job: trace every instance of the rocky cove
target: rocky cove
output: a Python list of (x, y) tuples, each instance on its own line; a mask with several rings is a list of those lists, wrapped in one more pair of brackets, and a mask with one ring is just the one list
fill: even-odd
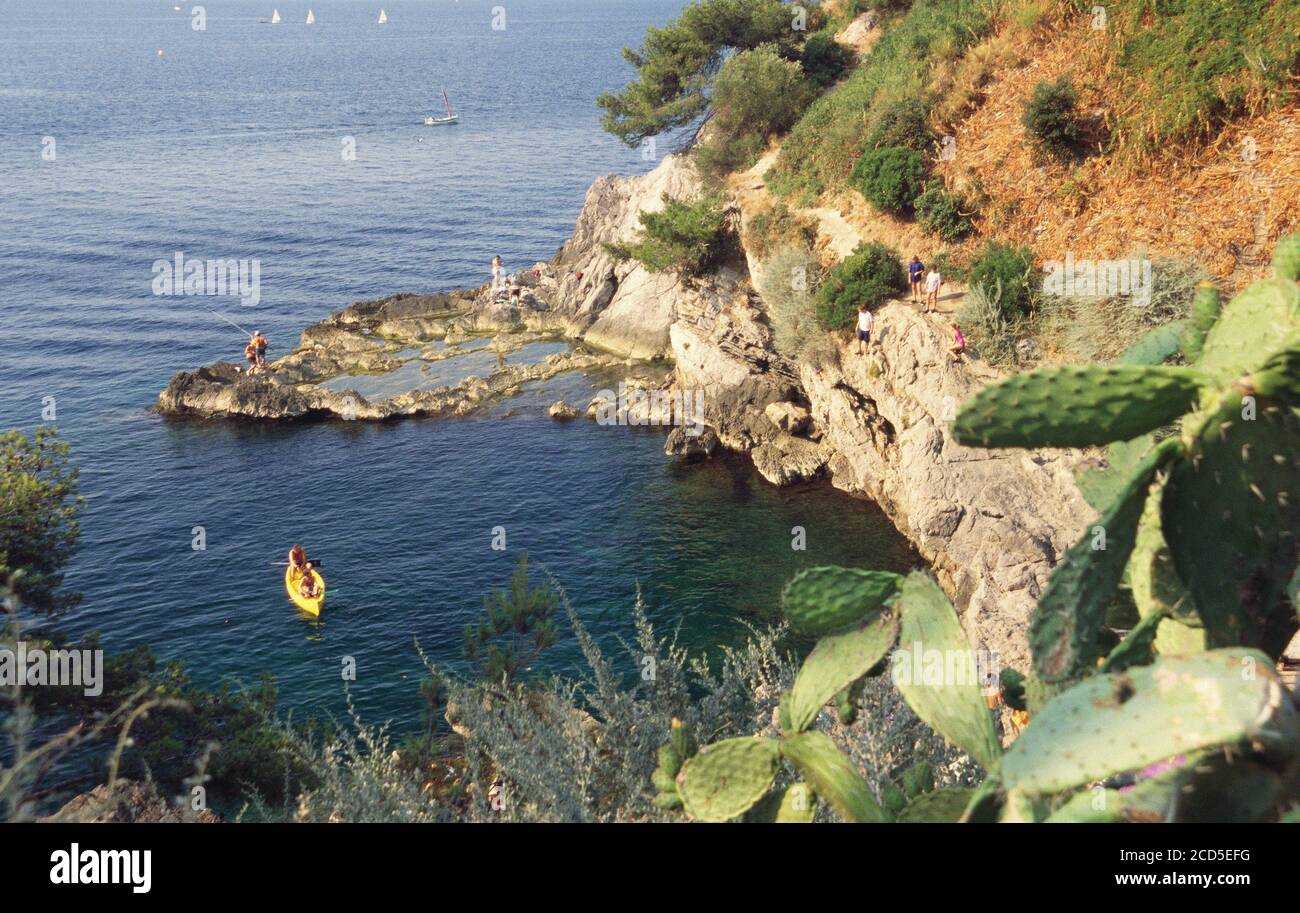
[(959, 404), (994, 376), (986, 367), (951, 362), (942, 325), (903, 302), (890, 302), (876, 314), (878, 347), (863, 357), (842, 344), (833, 357), (799, 365), (776, 350), (751, 255), (745, 246), (743, 219), (736, 219), (740, 251), (700, 280), (691, 282), (616, 258), (605, 245), (631, 240), (639, 227), (638, 213), (659, 209), (664, 195), (689, 199), (701, 191), (687, 160), (674, 154), (645, 176), (600, 178), (590, 188), (571, 237), (552, 259), (522, 272), (523, 300), (494, 298), (490, 288), (395, 296), (351, 305), (303, 331), (297, 347), (253, 378), (228, 362), (177, 373), (159, 397), (155, 408), (164, 415), (269, 420), (337, 419), (374, 420), (465, 415), (518, 393), (524, 385), (572, 371), (607, 371), (640, 396), (551, 407), (555, 419), (586, 415), (609, 423), (674, 425), (664, 450), (678, 457), (705, 457), (719, 446), (749, 455), (757, 471), (772, 484), (785, 485), (825, 475), (839, 489), (875, 500), (933, 568), (977, 646), (997, 652), (1003, 663), (1026, 668), (1028, 617), (1057, 559), (1096, 516), (1074, 487), (1078, 456), (1055, 451), (988, 451), (958, 446), (947, 430)]

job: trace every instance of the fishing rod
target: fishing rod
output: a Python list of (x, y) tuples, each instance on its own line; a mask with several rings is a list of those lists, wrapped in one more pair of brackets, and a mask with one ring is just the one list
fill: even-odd
[(202, 307), (239, 330), (246, 335), (251, 337), (254, 335), (233, 321), (211, 308), (204, 305), (199, 305)]

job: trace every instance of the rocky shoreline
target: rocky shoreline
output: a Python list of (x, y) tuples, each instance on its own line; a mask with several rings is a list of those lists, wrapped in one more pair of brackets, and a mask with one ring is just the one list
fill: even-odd
[[(563, 371), (624, 367), (637, 388), (649, 385), (636, 374), (648, 365), (672, 366), (672, 383), (639, 400), (629, 424), (675, 424), (665, 450), (678, 457), (703, 458), (720, 446), (749, 453), (758, 472), (778, 486), (827, 475), (838, 488), (875, 499), (932, 566), (962, 614), (968, 632), (981, 647), (996, 650), (1008, 665), (1026, 666), (1028, 616), (1057, 559), (1095, 516), (1076, 490), (1072, 474), (1080, 458), (1057, 452), (975, 451), (953, 443), (946, 428), (960, 403), (990, 378), (947, 358), (945, 328), (898, 301), (877, 313), (878, 347), (870, 356), (854, 356), (846, 346), (819, 364), (795, 364), (775, 350), (761, 295), (753, 286), (745, 256), (738, 256), (695, 284), (615, 259), (604, 245), (634, 238), (640, 212), (659, 209), (663, 193), (687, 199), (701, 192), (684, 159), (672, 155), (645, 176), (600, 178), (590, 187), (573, 235), (549, 263), (539, 263), (520, 278), (530, 288), (523, 304), (494, 301), (488, 288), (429, 295), (403, 295), (353, 305), (304, 330), (298, 346), (255, 379), (224, 363), (175, 375), (155, 407), (165, 415), (270, 419), (341, 418), (380, 420), (408, 416), (464, 415)], [(348, 377), (389, 374), (418, 359), (428, 365), (465, 356), (467, 341), (488, 339), (497, 359), (491, 370), (433, 387), (414, 374), (415, 388), (372, 399), (346, 387)], [(533, 363), (505, 358), (539, 341), (560, 339), (575, 346)], [(704, 414), (685, 424), (665, 404), (698, 402)], [(557, 404), (551, 415), (564, 419), (584, 409)], [(601, 404), (592, 402), (587, 414), (596, 418)]]

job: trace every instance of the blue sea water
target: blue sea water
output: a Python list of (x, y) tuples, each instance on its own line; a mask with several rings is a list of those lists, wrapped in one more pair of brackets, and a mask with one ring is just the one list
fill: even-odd
[[(434, 660), (458, 665), (462, 627), (481, 611), (481, 593), (505, 583), (521, 549), (546, 566), (605, 645), (625, 631), (639, 583), (653, 620), (698, 650), (744, 636), (744, 623), (771, 619), (781, 585), (798, 567), (831, 562), (903, 570), (916, 558), (875, 507), (817, 485), (777, 492), (737, 459), (684, 468), (665, 461), (660, 432), (547, 420), (544, 406), (563, 394), (576, 399), (608, 378), (561, 377), (471, 420), (285, 425), (164, 420), (146, 410), (175, 371), (239, 356), (243, 337), (216, 314), (270, 336), (273, 358), (291, 348), (302, 328), (354, 300), (475, 285), (485, 280), (493, 253), (515, 268), (549, 257), (568, 235), (590, 180), (607, 172), (635, 173), (654, 165), (601, 131), (595, 97), (629, 78), (618, 50), (674, 16), (684, 0), (509, 0), (504, 30), (493, 28), (495, 2), (475, 0), (209, 0), (204, 30), (192, 28), (194, 2), (4, 0), (0, 16), (0, 427), (34, 428), (50, 404), (73, 450), (87, 502), (80, 548), (66, 581), (85, 601), (59, 623), (71, 633), (99, 630), (111, 651), (146, 642), (164, 659), (183, 659), (200, 683), (276, 674), (285, 704), (300, 713), (335, 713), (342, 707), (342, 658), (357, 661), (353, 695), (364, 718), (410, 725), (419, 714), (417, 641)], [(232, 298), (160, 297), (151, 293), (152, 264), (179, 252), (198, 258), (256, 258), (261, 264), (261, 301), (251, 308)], [(276, 562), (295, 540), (323, 559), (332, 594), (321, 622), (309, 624), (288, 605)], [(440, 111), (443, 86), (462, 119), (456, 127), (425, 128), (422, 116)], [(577, 653), (568, 637), (547, 660), (553, 669), (575, 670)], [(806, 527), (807, 551), (790, 548), (794, 526)], [(490, 547), (497, 526), (506, 529), (506, 550)], [(202, 527), (207, 549), (192, 549), (195, 527)], [(281, 25), (259, 24), (278, 7)]]

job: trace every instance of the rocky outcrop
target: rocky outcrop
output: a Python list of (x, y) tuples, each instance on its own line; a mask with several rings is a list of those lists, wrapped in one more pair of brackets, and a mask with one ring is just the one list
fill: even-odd
[(87, 793), (76, 796), (54, 814), (40, 820), (45, 823), (219, 823), (223, 820), (210, 810), (195, 811), (173, 807), (160, 797), (151, 785), (120, 778), (110, 786), (103, 783)]
[(962, 614), (968, 632), (976, 642), (999, 653), (1003, 663), (1028, 668), (1026, 630), (1031, 612), (1058, 558), (1083, 532), (1096, 515), (1078, 493), (1072, 473), (1079, 457), (1060, 451), (982, 450), (963, 447), (953, 442), (948, 427), (959, 406), (983, 384), (965, 364), (954, 364), (946, 353), (946, 338), (920, 313), (903, 303), (892, 303), (876, 313), (878, 347), (860, 357), (845, 347), (836, 363), (804, 367), (801, 374), (817, 426), (824, 430), (824, 442), (835, 451), (829, 463), (836, 487), (866, 494), (878, 503), (931, 564)]

